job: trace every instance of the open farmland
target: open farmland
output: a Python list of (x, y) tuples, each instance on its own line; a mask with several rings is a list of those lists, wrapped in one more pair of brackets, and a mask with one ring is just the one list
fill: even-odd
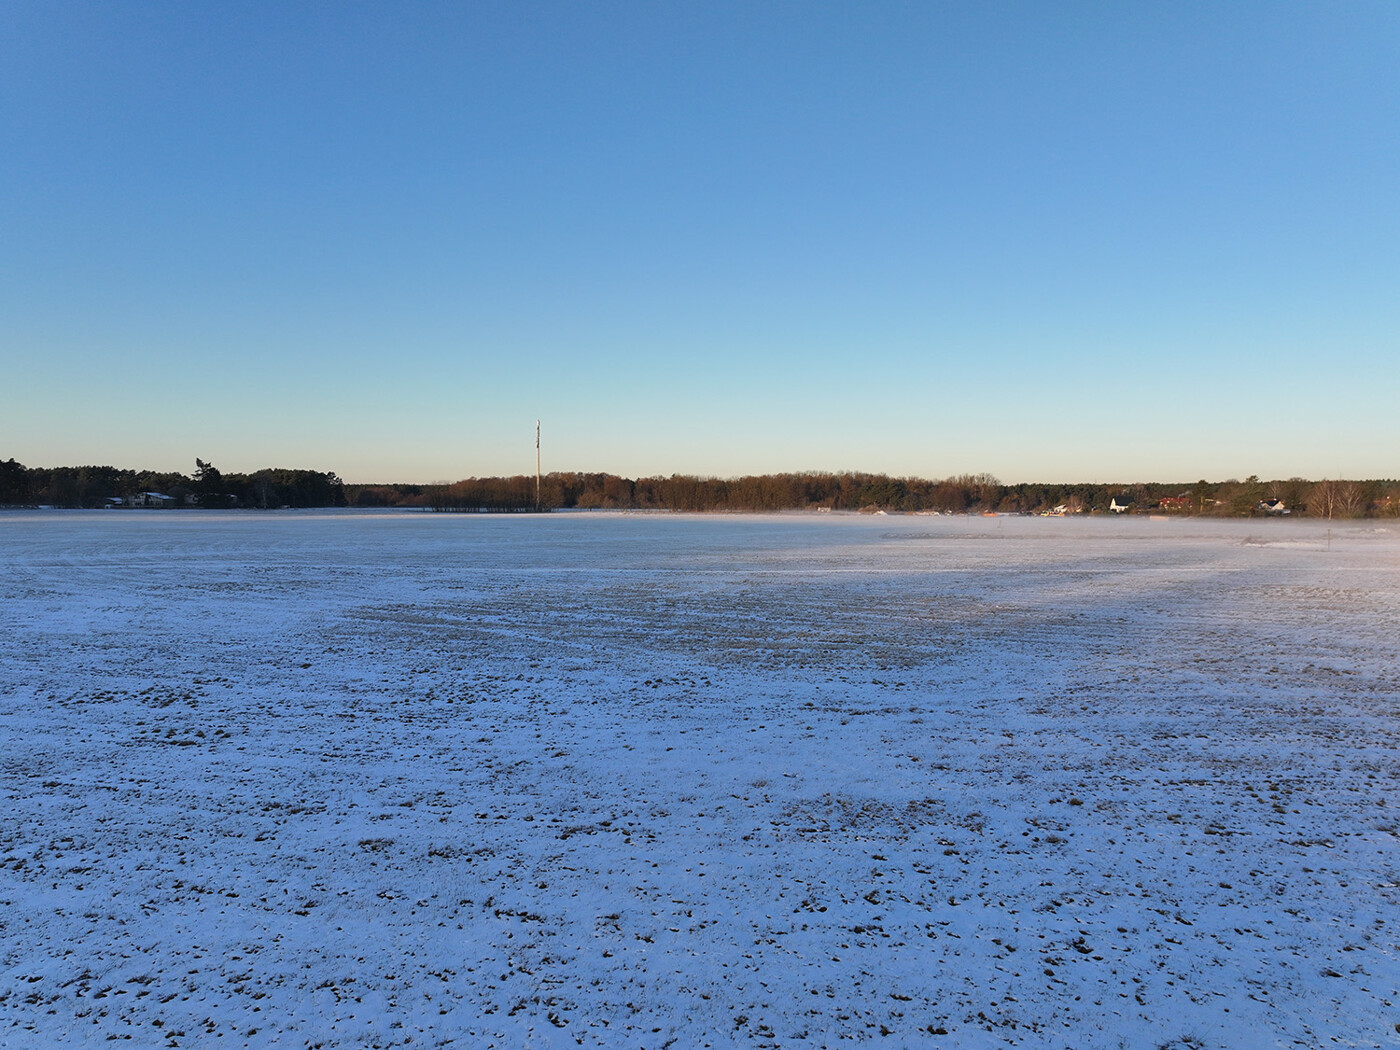
[(801, 1047), (868, 1041), (930, 1047), (1400, 1047), (1400, 526), (1316, 522), (895, 517), (479, 516), (329, 513), (15, 512), (0, 520), (0, 1047), (105, 1044), (113, 1037), (148, 1046)]

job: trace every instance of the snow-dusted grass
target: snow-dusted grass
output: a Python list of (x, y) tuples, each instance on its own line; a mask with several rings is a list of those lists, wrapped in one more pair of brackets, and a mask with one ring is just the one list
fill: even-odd
[(1306, 522), (637, 516), (228, 515), (114, 512), (0, 514), (0, 1047), (102, 1044), (115, 1037), (146, 1046), (820, 1046), (867, 1039), (904, 1047), (1139, 1047), (1400, 1046), (1400, 529), (1333, 525)]

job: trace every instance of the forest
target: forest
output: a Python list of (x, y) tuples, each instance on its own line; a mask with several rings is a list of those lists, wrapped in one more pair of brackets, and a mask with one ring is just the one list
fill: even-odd
[(447, 484), (345, 484), (334, 472), (270, 467), (249, 473), (225, 473), (198, 457), (192, 474), (123, 469), (109, 466), (27, 467), (12, 459), (0, 462), (0, 506), (78, 508), (152, 506), (213, 509), (262, 509), (330, 507), (413, 508), (443, 512), (524, 512), (559, 510), (622, 510), (716, 512), (830, 511), (1049, 514), (1112, 512), (1228, 516), (1303, 514), (1315, 517), (1348, 518), (1400, 515), (1400, 480), (1291, 479), (1266, 481), (1254, 476), (1217, 482), (1065, 483), (1004, 484), (988, 473), (928, 479), (856, 472), (804, 472), (721, 478), (677, 474), (633, 479), (607, 473), (553, 472), (536, 481), (534, 475), (470, 478)]
[(0, 506), (45, 506), (63, 508), (120, 507), (138, 505), (143, 494), (155, 494), (166, 499), (154, 504), (173, 507), (274, 509), (346, 506), (345, 486), (336, 473), (302, 469), (266, 468), (249, 474), (224, 473), (197, 457), (194, 474), (125, 469), (108, 466), (28, 468), (12, 459), (0, 462)]
[[(1292, 479), (1264, 482), (1254, 475), (1242, 481), (1115, 484), (1079, 483), (1003, 483), (989, 474), (963, 474), (936, 480), (865, 473), (798, 473), (715, 478), (680, 475), (631, 479), (611, 474), (554, 472), (539, 479), (538, 508), (729, 512), (767, 512), (793, 510), (1039, 514), (1109, 512), (1114, 503), (1130, 512), (1231, 516), (1299, 514), (1338, 518), (1400, 514), (1400, 482), (1393, 480), (1352, 481)], [(346, 486), (348, 500), (355, 506), (419, 506), (438, 511), (520, 511), (536, 509), (536, 478), (526, 475), (472, 478), (444, 486)]]

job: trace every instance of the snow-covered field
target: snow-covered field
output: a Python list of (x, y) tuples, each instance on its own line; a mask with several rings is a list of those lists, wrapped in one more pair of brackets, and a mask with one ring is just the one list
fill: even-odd
[(140, 1046), (805, 1047), (866, 1040), (911, 1047), (1238, 1047), (1400, 1046), (1400, 525), (1326, 523), (893, 517), (459, 516), (389, 513), (14, 512), (0, 518), (0, 1046), (81, 1045), (125, 1038)]

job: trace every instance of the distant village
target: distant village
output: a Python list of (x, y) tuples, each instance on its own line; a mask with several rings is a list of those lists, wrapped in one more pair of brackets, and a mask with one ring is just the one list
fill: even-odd
[(775, 474), (725, 478), (674, 475), (631, 479), (608, 473), (566, 472), (466, 479), (449, 484), (346, 484), (335, 472), (271, 467), (249, 473), (226, 473), (198, 457), (192, 474), (133, 470), (104, 466), (36, 468), (11, 460), (0, 462), (0, 507), (104, 508), (121, 511), (356, 507), (417, 509), (442, 512), (530, 512), (564, 510), (640, 510), (710, 512), (764, 512), (787, 511), (948, 514), (1225, 516), (1354, 518), (1400, 516), (1400, 482), (1395, 480), (1232, 479), (1218, 482), (1106, 484), (1004, 484), (989, 474), (963, 474), (936, 480), (856, 472)]

